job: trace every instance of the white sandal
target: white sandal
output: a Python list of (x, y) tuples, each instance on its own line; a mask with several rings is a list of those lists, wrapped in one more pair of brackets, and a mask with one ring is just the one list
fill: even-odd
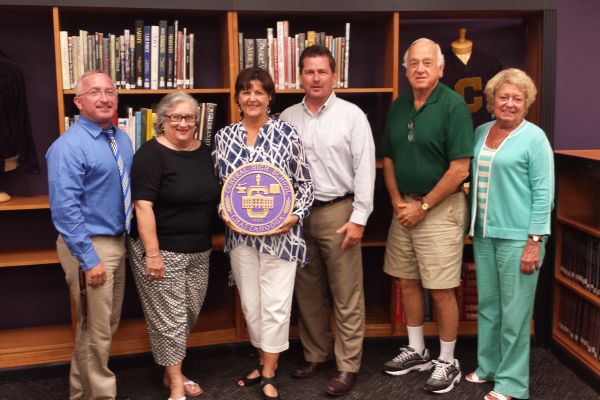
[(192, 394), (188, 392), (186, 395), (186, 396), (191, 397), (197, 397), (203, 394), (203, 390), (198, 383), (195, 382), (191, 380), (188, 380), (184, 382), (184, 389), (186, 385), (187, 385), (191, 387), (198, 385), (199, 391)]
[(512, 400), (512, 397), (504, 395), (498, 392), (494, 391), (490, 391), (487, 395), (484, 396), (484, 400)]
[(466, 375), (465, 379), (469, 382), (478, 384), (487, 383), (488, 381), (479, 377), (476, 373), (477, 372), (473, 372)]

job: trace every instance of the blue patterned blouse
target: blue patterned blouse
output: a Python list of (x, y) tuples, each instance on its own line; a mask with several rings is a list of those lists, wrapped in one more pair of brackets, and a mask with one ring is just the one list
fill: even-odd
[(303, 233), (302, 220), (307, 217), (314, 198), (312, 180), (301, 140), (295, 128), (291, 124), (270, 118), (260, 130), (253, 151), (246, 145), (247, 132), (241, 122), (234, 123), (222, 129), (215, 135), (212, 155), (217, 177), (223, 183), (234, 170), (242, 165), (253, 162), (266, 162), (280, 169), (285, 172), (294, 186), (295, 196), (295, 204), (293, 213), (299, 217), (300, 222), (294, 226), (286, 233), (277, 235), (255, 236), (240, 234), (226, 228), (225, 251), (229, 251), (239, 244), (244, 244), (254, 248), (261, 252), (277, 256), (282, 259), (292, 261), (307, 262), (306, 246)]

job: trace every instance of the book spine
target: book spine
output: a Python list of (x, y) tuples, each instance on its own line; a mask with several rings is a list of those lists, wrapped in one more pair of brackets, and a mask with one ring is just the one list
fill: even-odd
[(306, 47), (312, 46), (316, 44), (316, 32), (314, 31), (307, 31), (306, 36)]
[(176, 80), (176, 88), (180, 89), (183, 88), (182, 67), (182, 47), (183, 35), (181, 31), (177, 31), (177, 50), (178, 48), (177, 57)]
[(144, 89), (151, 89), (151, 26), (146, 25), (143, 29), (143, 47), (144, 51), (143, 56), (143, 85)]
[(278, 53), (278, 47), (276, 41), (277, 40), (274, 40), (274, 44), (272, 47), (273, 52), (272, 56), (273, 70), (273, 76), (272, 76), (276, 89), (280, 88), (279, 84), (279, 80)]
[(126, 89), (131, 89), (131, 71), (130, 46), (130, 30), (125, 28), (124, 33), (124, 41), (122, 45), (124, 52), (124, 85)]
[(159, 79), (159, 27), (156, 25), (151, 25), (151, 40), (150, 69), (150, 89), (154, 90), (158, 89)]
[(188, 73), (189, 79), (189, 83), (188, 88), (193, 89), (195, 84), (194, 79), (194, 52), (195, 38), (195, 34), (191, 33), (189, 35), (189, 75)]
[(394, 284), (395, 305), (394, 316), (394, 322), (397, 324), (403, 323), (404, 321), (402, 303), (402, 297), (400, 284), (396, 281)]
[[(132, 149), (135, 153), (136, 128), (135, 115), (132, 107), (127, 107), (127, 108), (128, 131), (127, 131), (132, 147)], [(133, 34), (132, 37), (133, 39)]]
[(238, 35), (238, 59), (239, 63), (238, 67), (240, 73), (245, 67), (246, 63), (244, 55), (245, 51), (244, 34), (243, 32), (239, 32)]
[(120, 35), (118, 39), (118, 55), (119, 53), (118, 62), (118, 72), (119, 86), (122, 88), (126, 88), (126, 62), (125, 58), (126, 54), (125, 43), (125, 39), (124, 35)]
[(335, 38), (334, 41), (335, 54), (336, 66), (336, 87), (338, 88), (343, 87), (342, 78), (343, 73), (342, 66), (343, 68), (341, 56), (342, 51), (341, 50), (341, 46), (342, 38)]
[(349, 88), (349, 68), (350, 46), (350, 23), (345, 23), (345, 35), (344, 42), (345, 46), (344, 51), (344, 76), (343, 80), (344, 84), (344, 88)]
[(68, 61), (70, 88), (74, 88), (75, 82), (74, 78), (73, 59), (73, 39), (71, 36), (68, 41)]
[(298, 62), (300, 54), (299, 50), (300, 50), (299, 44), (300, 40), (300, 34), (296, 34), (294, 38), (293, 56), (292, 61), (293, 75), (294, 87), (297, 89), (301, 88), (300, 87), (299, 72), (299, 67)]
[(244, 68), (251, 68), (255, 66), (255, 40), (253, 39), (244, 39), (244, 57), (245, 63)]
[(278, 88), (281, 89), (285, 88), (285, 81), (284, 58), (284, 32), (283, 21), (277, 21), (277, 52), (278, 84)]
[(144, 69), (143, 65), (144, 61), (144, 24), (143, 20), (135, 20), (135, 71), (136, 87), (141, 88), (143, 87), (144, 79), (144, 75), (143, 73)]
[(268, 71), (271, 77), (275, 80), (274, 74), (273, 55), (273, 28), (267, 28), (267, 47)]
[(135, 35), (130, 35), (129, 48), (130, 61), (129, 62), (129, 82), (131, 90), (137, 88), (137, 82), (135, 73), (136, 69), (135, 46)]
[(97, 58), (96, 61), (95, 69), (99, 69), (102, 70), (104, 65), (104, 60), (105, 56), (104, 51), (104, 37), (103, 33), (98, 32), (95, 39), (96, 53)]
[(143, 120), (141, 111), (136, 111), (135, 114), (135, 151), (137, 151), (142, 144), (143, 143), (142, 136), (142, 126)]
[(291, 88), (291, 59), (290, 61), (291, 55), (291, 41), (289, 36), (284, 36), (284, 58), (285, 80), (285, 88)]
[(73, 73), (73, 80), (74, 84), (78, 81), (81, 74), (80, 72), (79, 59), (79, 46), (80, 40), (79, 36), (73, 36), (72, 38), (71, 36), (72, 42), (72, 51)]
[(80, 34), (79, 33), (80, 41), (80, 74), (82, 74), (88, 70), (89, 68), (87, 63), (88, 59), (87, 42), (87, 31), (83, 30), (79, 30)]
[(185, 62), (183, 71), (184, 81), (184, 88), (190, 88), (190, 78), (189, 74), (190, 70), (190, 37), (188, 33), (187, 32), (187, 28), (184, 28), (184, 35), (183, 39), (185, 40)]
[(109, 43), (110, 49), (109, 47), (110, 61), (110, 74), (111, 78), (115, 83), (117, 82), (117, 78), (116, 71), (117, 70), (116, 63), (116, 57), (117, 59), (116, 52), (116, 38), (114, 34), (109, 34)]
[(175, 39), (174, 26), (168, 26), (167, 43), (167, 79), (166, 84), (167, 88), (173, 88), (174, 86), (173, 82), (174, 74), (174, 61)]
[(195, 138), (201, 141), (204, 143), (205, 134), (205, 130), (206, 108), (206, 103), (199, 103), (198, 112), (200, 117), (199, 124), (196, 131)]
[(147, 124), (146, 125), (146, 131), (145, 133), (146, 141), (150, 141), (153, 137), (153, 117), (154, 113), (153, 113), (151, 108), (147, 108), (146, 111), (147, 115), (146, 120)]
[(206, 103), (206, 130), (203, 136), (203, 142), (209, 149), (211, 144), (214, 131), (216, 114), (217, 104), (213, 103)]
[(71, 84), (69, 72), (69, 56), (68, 31), (60, 31), (59, 34), (60, 48), (61, 60), (62, 86), (63, 90), (71, 89), (72, 85)]
[(259, 38), (255, 40), (256, 50), (256, 66), (268, 71), (268, 47), (266, 38)]
[(163, 20), (160, 20), (158, 25), (159, 29), (159, 41), (158, 45), (159, 49), (158, 70), (158, 89), (166, 89), (166, 82), (167, 58), (167, 21)]

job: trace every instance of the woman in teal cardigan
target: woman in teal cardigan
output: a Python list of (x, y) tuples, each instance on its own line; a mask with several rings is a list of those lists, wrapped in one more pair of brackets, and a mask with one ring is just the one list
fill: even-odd
[(531, 78), (523, 71), (512, 68), (501, 71), (488, 82), (485, 89), (489, 111), (495, 116), (495, 120), (479, 126), (475, 132), (475, 150), (472, 165), (473, 180), (471, 188), (471, 215), (470, 234), (473, 238), (474, 255), (477, 274), (478, 298), (478, 368), (465, 378), (475, 383), (494, 382), (494, 389), (485, 396), (484, 400), (506, 400), (529, 397), (530, 324), (539, 271), (544, 255), (546, 238), (550, 233), (550, 219), (554, 193), (554, 176), (553, 153), (544, 131), (524, 118), (530, 106), (535, 100), (537, 90)]

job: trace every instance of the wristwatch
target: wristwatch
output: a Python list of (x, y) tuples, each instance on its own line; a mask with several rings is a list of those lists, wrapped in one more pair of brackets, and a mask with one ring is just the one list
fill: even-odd
[(541, 235), (534, 235), (530, 234), (529, 237), (533, 242), (540, 242), (542, 237)]
[(421, 201), (421, 208), (423, 211), (427, 211), (429, 208), (429, 204), (426, 202), (422, 200)]

